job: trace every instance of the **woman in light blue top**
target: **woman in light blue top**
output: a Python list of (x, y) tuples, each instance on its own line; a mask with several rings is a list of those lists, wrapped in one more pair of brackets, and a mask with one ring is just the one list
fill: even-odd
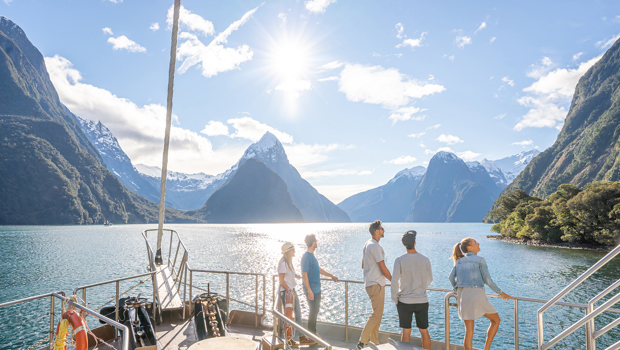
[(452, 257), (454, 259), (455, 265), (450, 274), (449, 279), (453, 288), (457, 293), (457, 301), (459, 316), (464, 322), (466, 330), (464, 341), (464, 350), (471, 350), (474, 330), (474, 321), (484, 315), (491, 323), (488, 329), (484, 350), (489, 350), (495, 336), (499, 328), (500, 318), (495, 309), (486, 297), (484, 286), (485, 283), (504, 300), (512, 299), (512, 297), (499, 289), (490, 276), (485, 259), (476, 255), (480, 250), (479, 244), (475, 239), (467, 237), (455, 245)]

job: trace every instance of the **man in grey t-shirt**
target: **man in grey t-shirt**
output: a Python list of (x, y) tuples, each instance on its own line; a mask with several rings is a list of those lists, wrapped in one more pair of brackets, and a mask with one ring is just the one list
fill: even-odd
[(406, 342), (410, 342), (410, 338), (412, 322), (412, 316), (415, 314), (416, 325), (420, 332), (422, 343), (422, 347), (427, 350), (431, 350), (431, 339), (428, 330), (428, 313), (429, 305), (426, 290), (433, 280), (430, 259), (415, 250), (417, 232), (412, 230), (406, 232), (402, 238), (402, 242), (408, 252), (395, 259), (394, 265), (391, 292), (392, 299), (396, 304), (399, 317), (399, 321), (400, 327), (404, 329), (400, 340)]

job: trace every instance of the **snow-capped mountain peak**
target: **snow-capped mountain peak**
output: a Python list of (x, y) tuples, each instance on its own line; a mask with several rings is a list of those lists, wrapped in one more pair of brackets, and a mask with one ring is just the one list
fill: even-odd
[(415, 166), (417, 167), (407, 168), (398, 172), (388, 183), (391, 183), (403, 177), (406, 177), (412, 179), (417, 177), (421, 178), (425, 173), (426, 172), (426, 168), (422, 166)]
[(270, 132), (266, 132), (259, 141), (249, 146), (239, 161), (233, 168), (233, 170), (235, 169), (246, 160), (250, 158), (256, 158), (267, 164), (271, 163), (271, 164), (280, 162), (289, 163), (283, 146), (276, 136)]

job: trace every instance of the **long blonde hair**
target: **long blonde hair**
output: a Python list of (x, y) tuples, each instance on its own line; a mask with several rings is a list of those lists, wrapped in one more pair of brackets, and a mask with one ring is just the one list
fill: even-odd
[(296, 272), (292, 263), (293, 255), (292, 257), (292, 252), (294, 252), (294, 249), (291, 249), (283, 253), (282, 259), (279, 261), (285, 261), (286, 265), (291, 271)]
[(474, 239), (470, 237), (466, 237), (468, 238), (465, 238), (455, 245), (453, 249), (453, 253), (450, 259), (454, 259), (454, 264), (456, 265), (457, 260), (465, 256), (466, 255), (463, 254), (468, 252), (468, 247), (473, 243)]

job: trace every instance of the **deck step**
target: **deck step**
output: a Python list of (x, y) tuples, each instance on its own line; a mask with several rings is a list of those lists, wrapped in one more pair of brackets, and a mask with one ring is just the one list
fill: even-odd
[(182, 308), (183, 304), (181, 299), (177, 291), (172, 274), (166, 265), (158, 265), (156, 272), (157, 286), (158, 300), (160, 301), (162, 310), (166, 310)]

